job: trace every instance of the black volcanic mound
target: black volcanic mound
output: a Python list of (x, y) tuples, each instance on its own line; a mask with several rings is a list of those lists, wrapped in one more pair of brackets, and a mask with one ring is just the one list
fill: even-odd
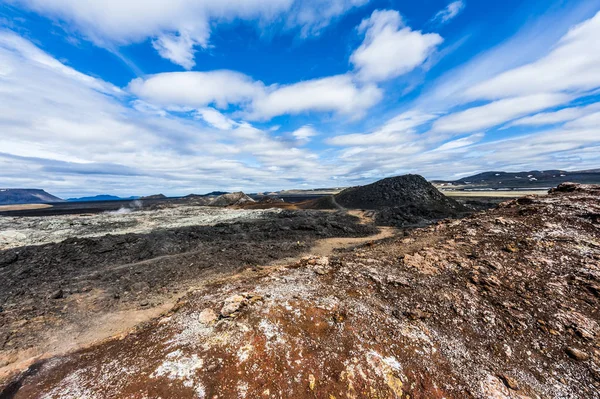
[(375, 221), (381, 225), (402, 226), (423, 224), (430, 221), (444, 218), (457, 216), (467, 210), (461, 204), (443, 194), (420, 175), (404, 175), (384, 179), (368, 185), (349, 188), (334, 196), (335, 202), (345, 208), (371, 210), (375, 211)]
[(140, 197), (141, 200), (158, 200), (167, 199), (168, 197), (161, 193), (162, 194), (158, 194), (146, 196)]
[(0, 205), (20, 204), (63, 202), (63, 200), (46, 192), (41, 189), (0, 189)]

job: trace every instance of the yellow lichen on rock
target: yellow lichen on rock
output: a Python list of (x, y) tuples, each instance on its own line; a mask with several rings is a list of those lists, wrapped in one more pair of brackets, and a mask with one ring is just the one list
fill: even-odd
[(392, 391), (396, 394), (398, 398), (401, 398), (403, 393), (403, 384), (401, 380), (397, 377), (391, 373), (387, 373), (386, 378), (386, 382)]

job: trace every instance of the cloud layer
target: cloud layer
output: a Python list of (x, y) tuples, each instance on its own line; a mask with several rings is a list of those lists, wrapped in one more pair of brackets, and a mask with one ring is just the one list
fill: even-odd
[(12, 3), (68, 23), (78, 32), (98, 45), (107, 47), (125, 45), (142, 41), (148, 38), (154, 39), (154, 46), (161, 56), (187, 69), (191, 69), (195, 64), (194, 57), (195, 47), (206, 48), (209, 44), (212, 24), (240, 19), (244, 20), (257, 21), (263, 26), (281, 21), (287, 29), (300, 28), (303, 36), (318, 34), (324, 28), (334, 19), (344, 14), (351, 9), (366, 4), (368, 0), (194, 0), (174, 0), (167, 2), (163, 0), (113, 0), (93, 1), (71, 0), (7, 0)]
[[(73, 196), (103, 192), (125, 195), (154, 193), (183, 194), (217, 189), (258, 191), (307, 186), (335, 186), (357, 184), (394, 174), (417, 172), (431, 178), (445, 178), (493, 169), (595, 168), (600, 161), (599, 49), (600, 13), (573, 28), (539, 57), (478, 79), (464, 80), (451, 103), (440, 102), (427, 95), (391, 104), (402, 95), (385, 89), (419, 67), (444, 43), (441, 36), (408, 27), (397, 10), (377, 10), (363, 20), (354, 32), (360, 42), (349, 49), (341, 63), (343, 72), (296, 82), (262, 82), (241, 71), (223, 70), (168, 72), (141, 77), (122, 87), (78, 71), (14, 32), (0, 30), (0, 186), (43, 187), (58, 195)], [(107, 21), (88, 21), (97, 2), (21, 0), (29, 6), (68, 21), (99, 44), (122, 44), (151, 37), (155, 49), (187, 68), (194, 64), (193, 50), (209, 43), (211, 21), (245, 18), (278, 22), (307, 36), (317, 34), (333, 19), (367, 1), (301, 2), (279, 0), (258, 3), (174, 1), (172, 11), (177, 23), (164, 20), (159, 2), (147, 1), (148, 26), (122, 26), (136, 9), (136, 2), (106, 2), (106, 12), (118, 26), (109, 29)], [(199, 21), (189, 26), (181, 25), (184, 11)], [(239, 5), (232, 15), (226, 6)], [(431, 83), (435, 93), (439, 82)]]

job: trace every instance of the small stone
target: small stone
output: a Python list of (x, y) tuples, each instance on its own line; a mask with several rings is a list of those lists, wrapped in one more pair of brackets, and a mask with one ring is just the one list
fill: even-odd
[(336, 312), (335, 314), (334, 312), (333, 318), (334, 322), (339, 323), (340, 323), (344, 322), (346, 318), (345, 314), (344, 314), (340, 312)]
[(309, 382), (309, 387), (311, 391), (314, 391), (316, 383), (316, 379), (314, 375), (313, 374), (309, 374), (309, 378), (308, 376)]
[(212, 363), (207, 366), (206, 370), (210, 372), (216, 371), (218, 369), (218, 365), (214, 363)]
[(60, 289), (53, 292), (50, 297), (52, 299), (62, 299), (64, 296), (64, 291), (61, 289)]
[(248, 300), (248, 302), (251, 304), (255, 304), (253, 303), (259, 302), (264, 300), (264, 296), (256, 294), (252, 294)]
[(579, 361), (585, 361), (589, 359), (590, 358), (589, 354), (586, 353), (576, 348), (571, 347), (567, 347), (565, 351), (566, 351), (567, 355), (573, 359)]
[(501, 379), (507, 387), (513, 390), (519, 390), (519, 386), (517, 381), (513, 378), (505, 374), (501, 374), (500, 377)]
[(315, 273), (319, 275), (324, 275), (328, 273), (323, 269), (324, 268), (318, 267), (316, 268), (315, 269)]
[(224, 317), (230, 317), (236, 312), (245, 304), (246, 300), (245, 296), (237, 295), (233, 295), (225, 300), (224, 304), (221, 310), (221, 315)]
[(427, 318), (431, 317), (431, 313), (423, 311), (419, 309), (413, 309), (415, 310), (411, 310), (404, 312), (405, 316), (406, 316), (411, 320), (427, 319)]
[(200, 313), (199, 317), (199, 321), (203, 324), (211, 324), (217, 321), (218, 317), (217, 313), (211, 309), (210, 308), (206, 308)]
[(149, 302), (147, 301), (142, 301), (140, 304), (141, 307), (145, 307), (149, 306)]
[(320, 257), (316, 259), (316, 264), (322, 266), (328, 266), (329, 264), (329, 258), (327, 257)]
[(519, 251), (518, 247), (514, 243), (510, 243), (506, 245), (504, 249), (508, 252), (514, 253)]
[(398, 286), (403, 286), (407, 287), (411, 285), (410, 284), (409, 282), (406, 278), (390, 275), (389, 274), (386, 278), (387, 283), (391, 285)]

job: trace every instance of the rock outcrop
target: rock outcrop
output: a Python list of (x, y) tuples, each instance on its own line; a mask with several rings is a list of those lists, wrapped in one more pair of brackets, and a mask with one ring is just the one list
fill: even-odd
[(242, 192), (235, 192), (221, 195), (217, 197), (208, 204), (211, 206), (219, 206), (221, 207), (237, 205), (241, 205), (249, 203), (253, 203), (256, 201)]
[(372, 210), (375, 214), (375, 221), (380, 225), (397, 226), (416, 225), (435, 220), (450, 217), (454, 217), (467, 211), (462, 205), (443, 194), (421, 176), (417, 175), (406, 175), (395, 177), (387, 178), (368, 185), (349, 188), (341, 192), (333, 197), (335, 203), (344, 208)]

